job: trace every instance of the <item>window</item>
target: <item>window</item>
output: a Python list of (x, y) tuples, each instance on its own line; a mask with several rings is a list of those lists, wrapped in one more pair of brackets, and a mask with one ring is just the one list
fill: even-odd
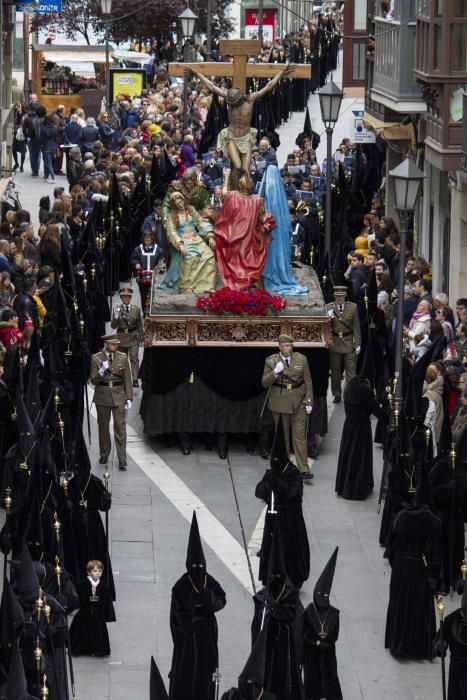
[(449, 121), (457, 123), (462, 122), (463, 118), (463, 95), (464, 91), (467, 86), (461, 85), (451, 85), (450, 88), (449, 116)]
[(443, 0), (435, 0), (434, 7), (434, 13), (436, 17), (441, 17), (443, 13)]
[(454, 16), (460, 18), (467, 18), (467, 0), (454, 0)]
[(438, 24), (434, 24), (434, 46), (433, 65), (433, 69), (439, 70), (441, 66), (442, 44), (442, 26)]
[(355, 0), (354, 9), (354, 30), (359, 31), (366, 30), (367, 18), (367, 4), (366, 0)]
[(417, 14), (421, 16), (426, 17), (428, 16), (428, 12), (430, 7), (430, 3), (427, 4), (427, 0), (417, 0), (416, 8)]
[(366, 45), (365, 43), (360, 43), (354, 42), (353, 47), (353, 59), (352, 80), (365, 80), (365, 67)]
[(456, 23), (451, 25), (451, 69), (454, 71), (467, 72), (467, 23)]

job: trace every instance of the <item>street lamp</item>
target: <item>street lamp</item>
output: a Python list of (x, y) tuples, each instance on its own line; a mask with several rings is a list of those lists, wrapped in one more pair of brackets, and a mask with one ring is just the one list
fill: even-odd
[(331, 191), (332, 169), (332, 137), (334, 128), (337, 121), (342, 100), (344, 95), (342, 90), (331, 80), (319, 92), (320, 107), (322, 120), (325, 126), (327, 138), (326, 180), (326, 198), (325, 221), (325, 253), (330, 261), (331, 249)]
[(411, 158), (407, 158), (389, 173), (394, 187), (394, 203), (399, 216), (400, 224), (400, 240), (398, 292), (396, 334), (395, 355), (395, 369), (397, 382), (395, 393), (396, 405), (401, 412), (403, 400), (403, 383), (402, 379), (403, 357), (404, 294), (405, 276), (406, 241), (411, 214), (414, 209), (419, 192), (420, 185), (425, 177), (424, 173), (417, 167)]
[[(195, 25), (198, 17), (188, 6), (178, 17), (181, 23), (184, 42), (183, 53), (183, 60), (185, 64), (187, 61), (187, 41), (193, 36)], [(188, 81), (185, 75), (184, 77), (183, 96), (183, 130), (185, 131), (187, 124), (188, 102)]]
[(112, 11), (112, 0), (101, 0), (101, 11), (103, 16), (107, 18), (105, 25), (105, 39), (106, 59), (105, 70), (106, 92), (106, 109), (110, 109), (110, 72), (109, 49), (109, 34), (110, 18)]
[(191, 38), (193, 34), (195, 25), (198, 17), (191, 9), (192, 8), (187, 7), (178, 17), (181, 23), (183, 36), (186, 39)]

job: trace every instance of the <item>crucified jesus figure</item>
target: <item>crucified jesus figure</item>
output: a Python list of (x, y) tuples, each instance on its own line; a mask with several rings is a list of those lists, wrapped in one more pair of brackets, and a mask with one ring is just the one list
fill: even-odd
[(238, 170), (242, 169), (249, 173), (252, 147), (256, 144), (257, 129), (250, 128), (254, 102), (268, 93), (285, 77), (293, 70), (293, 64), (286, 64), (283, 69), (260, 90), (247, 95), (239, 88), (234, 88), (227, 89), (221, 88), (200, 73), (189, 68), (185, 68), (185, 78), (188, 79), (192, 73), (212, 92), (225, 99), (227, 104), (229, 119), (229, 126), (221, 131), (218, 138), (218, 148), (228, 155), (233, 169)]

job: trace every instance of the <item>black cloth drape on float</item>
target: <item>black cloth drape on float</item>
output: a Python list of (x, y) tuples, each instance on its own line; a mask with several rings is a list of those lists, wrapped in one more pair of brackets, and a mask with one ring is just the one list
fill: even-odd
[[(146, 433), (151, 435), (177, 431), (198, 432), (259, 432), (261, 424), (260, 414), (266, 392), (260, 384), (265, 360), (272, 351), (271, 347), (263, 349), (162, 347), (146, 349), (140, 373), (143, 380), (143, 395), (141, 410)], [(313, 421), (319, 434), (325, 434), (327, 427), (326, 402), (329, 368), (329, 353), (323, 348), (299, 349), (307, 356), (312, 377), (315, 401)]]

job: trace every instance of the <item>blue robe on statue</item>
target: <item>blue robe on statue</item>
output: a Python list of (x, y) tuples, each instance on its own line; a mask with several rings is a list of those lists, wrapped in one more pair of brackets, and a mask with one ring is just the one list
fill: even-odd
[(273, 241), (269, 244), (267, 260), (262, 275), (264, 288), (269, 292), (286, 296), (307, 295), (308, 288), (299, 285), (293, 275), (291, 265), (291, 249), (292, 227), (287, 198), (278, 166), (270, 165), (264, 174), (261, 182), (260, 193), (264, 201), (265, 209), (273, 214), (277, 226), (272, 231)]

